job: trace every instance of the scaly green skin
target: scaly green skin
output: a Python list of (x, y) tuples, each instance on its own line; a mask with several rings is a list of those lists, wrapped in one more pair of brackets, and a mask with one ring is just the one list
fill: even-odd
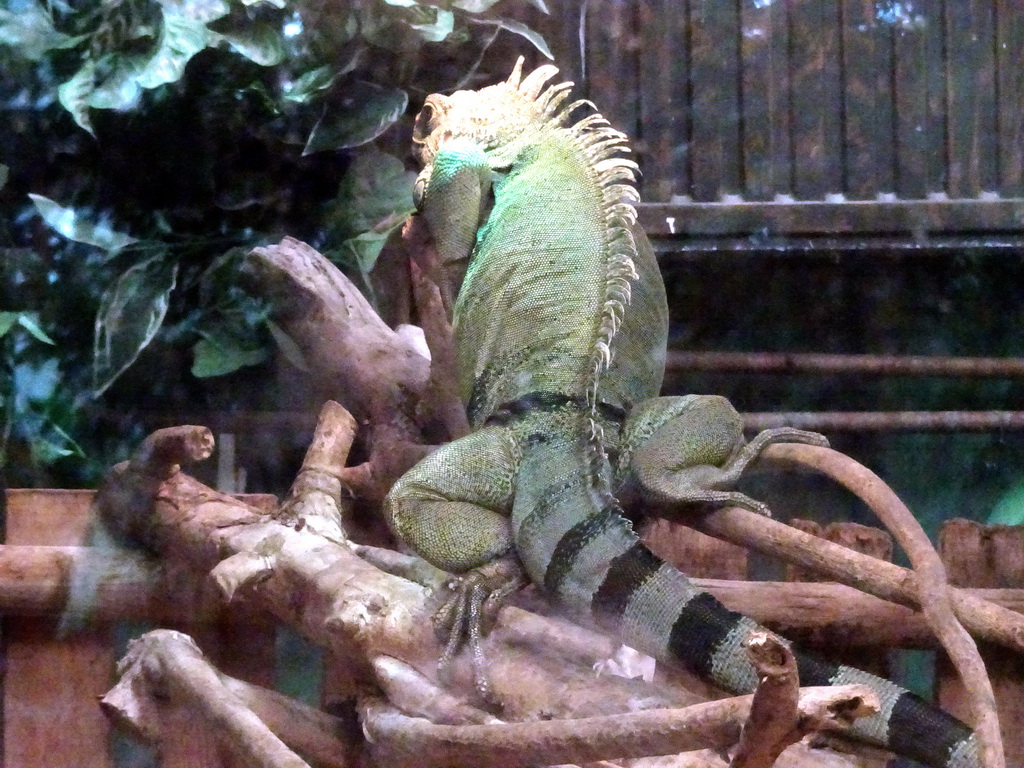
[[(744, 444), (739, 416), (725, 399), (711, 396), (659, 397), (668, 326), (664, 288), (650, 245), (635, 224), (633, 164), (621, 158), (624, 138), (597, 115), (566, 126), (573, 104), (562, 110), (568, 83), (544, 89), (555, 68), (543, 67), (522, 80), (519, 66), (507, 82), (477, 91), (428, 98), (414, 136), (424, 168), (417, 183), (418, 206), (428, 222), (444, 269), (437, 281), (455, 288), (454, 327), (461, 390), (474, 433), (439, 449), (398, 480), (385, 503), (395, 531), (424, 558), (446, 570), (465, 574), (513, 553), (531, 579), (568, 612), (586, 618), (660, 660), (693, 669), (729, 691), (749, 692), (757, 678), (741, 644), (757, 624), (729, 610), (643, 547), (616, 500), (627, 494), (657, 503), (685, 501), (737, 505), (766, 513), (764, 505), (730, 488), (766, 444), (779, 441), (824, 444), (819, 435), (786, 429), (769, 431)], [(798, 656), (802, 684), (866, 683), (880, 695), (882, 712), (857, 723), (859, 736), (938, 768), (976, 768), (976, 738), (966, 726), (891, 683), (857, 670)]]

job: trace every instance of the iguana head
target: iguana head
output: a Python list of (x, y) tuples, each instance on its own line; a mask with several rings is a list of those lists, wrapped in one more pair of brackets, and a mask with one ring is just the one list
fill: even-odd
[(524, 59), (520, 58), (506, 81), (474, 91), (456, 91), (449, 96), (438, 94), (429, 95), (417, 117), (412, 139), (421, 167), (429, 169), (439, 149), (450, 139), (456, 137), (470, 138), (482, 147), (492, 162), (492, 168), (506, 165), (514, 158), (515, 148), (534, 137), (537, 131), (561, 123), (567, 113), (584, 102), (576, 102), (567, 109), (557, 112), (573, 84), (567, 82), (544, 88), (545, 84), (558, 72), (557, 67), (542, 65), (524, 78), (521, 73)]

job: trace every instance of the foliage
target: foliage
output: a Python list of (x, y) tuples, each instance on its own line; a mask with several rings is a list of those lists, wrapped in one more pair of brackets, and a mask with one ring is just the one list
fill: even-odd
[(274, 0), (0, 0), (0, 204), (0, 323), (3, 363), (0, 393), (4, 409), (2, 465), (13, 484), (89, 484), (121, 442), (102, 443), (113, 419), (125, 440), (138, 438), (123, 430), (132, 407), (195, 408), (212, 391), (170, 369), (186, 348), (192, 378), (229, 377), (266, 360), (275, 343), (294, 356), (260, 300), (241, 291), (234, 274), (250, 247), (289, 235), (303, 238), (356, 274), (371, 269), (385, 241), (411, 210), (411, 176), (403, 157), (410, 104), (429, 92), (469, 82), (500, 31), (549, 56), (541, 36), (506, 11), (548, 12), (541, 0), (348, 0), (332, 3)]

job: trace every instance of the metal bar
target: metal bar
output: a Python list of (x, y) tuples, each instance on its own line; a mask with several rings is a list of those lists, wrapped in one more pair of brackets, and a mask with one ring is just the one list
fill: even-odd
[(947, 257), (965, 250), (978, 250), (988, 257), (1004, 254), (1018, 257), (1024, 247), (1024, 226), (1017, 232), (995, 232), (988, 234), (938, 234), (877, 235), (871, 234), (838, 236), (822, 235), (753, 233), (745, 236), (685, 235), (670, 235), (648, 232), (651, 242), (662, 268), (671, 266), (677, 262), (700, 261), (712, 256), (719, 259), (723, 255), (745, 255), (770, 256), (774, 258), (820, 256), (834, 259), (836, 254), (866, 255), (875, 258), (926, 258)]
[(900, 233), (923, 236), (936, 233), (1018, 232), (1024, 224), (1024, 198), (996, 198), (990, 199), (828, 201), (757, 202), (731, 201), (724, 203), (641, 204), (637, 207), (639, 220), (649, 235), (687, 237), (695, 235), (859, 235)]
[(1000, 430), (1024, 430), (1024, 411), (937, 411), (931, 412), (905, 411), (901, 412), (804, 412), (748, 413), (743, 416), (745, 429), (754, 431), (783, 426), (822, 432), (980, 432)]
[(922, 376), (972, 378), (1024, 378), (1024, 358), (908, 356), (857, 354), (706, 352), (692, 352), (669, 350), (666, 362), (666, 372), (674, 374), (685, 371), (734, 372), (765, 374), (794, 374), (898, 376)]

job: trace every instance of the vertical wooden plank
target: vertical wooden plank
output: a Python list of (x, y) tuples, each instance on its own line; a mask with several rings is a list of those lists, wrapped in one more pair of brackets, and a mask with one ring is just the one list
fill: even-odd
[(1008, 197), (1024, 197), (1024, 65), (1024, 5), (1018, 0), (994, 0), (996, 12), (996, 55), (998, 99), (999, 190), (1002, 195)]
[(874, 199), (878, 194), (895, 192), (894, 159), (894, 136), (892, 35), (894, 27), (903, 23), (904, 15), (910, 12), (905, 5), (878, 6), (874, 0), (841, 0), (841, 18), (844, 115), (843, 127), (845, 147), (844, 191), (848, 198), (860, 200)]
[[(56, 618), (4, 618), (5, 658), (3, 686), (4, 730), (3, 764), (20, 768), (109, 768), (109, 727), (95, 700), (110, 688), (115, 664), (112, 633), (105, 627), (87, 630), (65, 638), (56, 638)], [(12, 490), (8, 491), (6, 544), (29, 545), (75, 545), (83, 543), (92, 491)]]
[(639, 42), (634, 3), (629, 0), (590, 0), (587, 4), (586, 80), (590, 98), (614, 127), (634, 137), (639, 135), (638, 61)]
[(737, 195), (743, 192), (741, 131), (740, 58), (739, 40), (740, 22), (737, 4), (731, 1), (715, 0), (690, 0), (692, 115), (691, 164), (693, 196), (697, 201), (718, 201), (725, 195)]
[(689, 67), (690, 59), (687, 21), (689, 0), (640, 0), (639, 7), (639, 27), (642, 31), (643, 41), (639, 55), (640, 134), (637, 149), (642, 170), (641, 191), (645, 201), (669, 202), (674, 195), (686, 196), (692, 194), (689, 170), (690, 115), (689, 92)]
[(997, 190), (997, 137), (995, 107), (994, 9), (992, 0), (946, 0), (947, 97), (950, 163), (948, 193), (952, 198), (975, 198), (982, 192)]
[[(949, 582), (954, 586), (992, 588), (1024, 588), (1024, 526), (985, 526), (968, 520), (953, 520), (945, 523), (940, 532), (939, 550), (946, 567)], [(1003, 736), (1007, 765), (1024, 765), (1024, 732), (1020, 727), (1024, 720), (1024, 663), (1018, 654), (1003, 648), (983, 645), (981, 649), (987, 672), (992, 683)], [(969, 719), (970, 711), (965, 690), (947, 658), (941, 654), (936, 676), (938, 700), (942, 706), (963, 719)]]
[(837, 0), (788, 0), (791, 21), (789, 37), (794, 141), (794, 186), (796, 196), (801, 199), (818, 200), (831, 193), (841, 193), (843, 184), (842, 131), (842, 86), (840, 68), (839, 17)]
[(894, 28), (894, 78), (896, 134), (896, 193), (903, 199), (920, 199), (947, 189), (946, 117), (943, 0), (919, 0), (913, 4), (912, 17)]
[(745, 188), (743, 197), (753, 200), (773, 200), (777, 194), (792, 194), (792, 160), (790, 90), (788, 53), (789, 45), (789, 23), (787, 3), (766, 1), (741, 4), (742, 128)]

